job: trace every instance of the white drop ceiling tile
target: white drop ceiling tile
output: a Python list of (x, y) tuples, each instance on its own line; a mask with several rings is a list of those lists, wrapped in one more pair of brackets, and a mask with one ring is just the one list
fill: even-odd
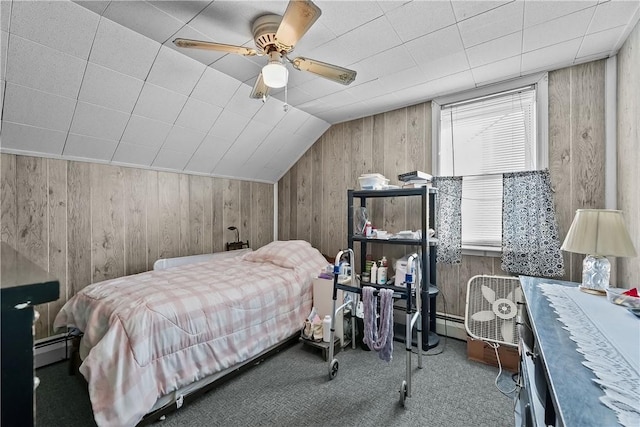
[(597, 5), (593, 19), (589, 26), (588, 31), (589, 34), (601, 31), (619, 26), (628, 24), (631, 18), (633, 17), (640, 6), (640, 2), (636, 1), (611, 1), (606, 3), (602, 3)]
[(237, 158), (235, 158), (224, 156), (218, 163), (215, 167), (212, 173), (219, 176), (226, 177), (243, 177), (243, 163)]
[(148, 3), (144, 1), (112, 1), (104, 12), (103, 16), (109, 19), (135, 31), (159, 43), (164, 43), (168, 38), (182, 27), (184, 23)]
[(155, 159), (152, 164), (152, 166), (165, 169), (174, 170), (183, 170), (191, 157), (192, 153), (188, 153), (176, 151), (165, 149), (161, 149), (158, 153)]
[(252, 40), (251, 22), (258, 16), (267, 13), (275, 13), (282, 14), (287, 4), (281, 3), (280, 12), (276, 9), (271, 12), (267, 12), (266, 7), (267, 2), (258, 2), (265, 3), (265, 5), (255, 4), (248, 2), (236, 2), (214, 1), (188, 24), (190, 26), (201, 33), (206, 35), (210, 41), (226, 44), (237, 45), (242, 45)]
[(4, 31), (0, 31), (0, 80), (5, 80), (6, 70), (7, 56), (9, 41), (9, 33)]
[(328, 95), (318, 99), (332, 108), (338, 108), (345, 105), (352, 104), (359, 101), (356, 97), (349, 92), (345, 90)]
[(465, 1), (456, 0), (451, 2), (457, 22), (462, 21), (490, 10), (505, 4), (512, 0), (502, 1), (479, 1), (475, 0)]
[(70, 133), (101, 139), (119, 141), (123, 133), (130, 116), (129, 114), (95, 105), (84, 102), (78, 102), (70, 129)]
[(442, 58), (439, 58), (432, 61), (427, 65), (422, 65), (424, 80), (434, 80), (449, 75), (455, 74), (470, 69), (467, 57), (464, 52), (457, 52)]
[(207, 133), (211, 128), (219, 116), (223, 109), (221, 107), (212, 105), (193, 98), (189, 98), (177, 119), (175, 124), (179, 126), (190, 128), (202, 132)]
[(520, 75), (521, 58), (520, 55), (498, 61), (478, 67), (472, 69), (473, 77), (477, 85), (479, 86), (509, 79)]
[(315, 22), (311, 28), (302, 38), (295, 47), (294, 54), (304, 56), (311, 55), (314, 49), (324, 44), (337, 36), (323, 23), (325, 21), (321, 18)]
[(174, 126), (167, 137), (162, 148), (163, 150), (167, 149), (175, 151), (184, 152), (192, 154), (204, 139), (206, 135), (206, 133), (178, 126)]
[(298, 137), (310, 140), (314, 142), (330, 127), (329, 123), (319, 118), (312, 116), (310, 116), (308, 120), (304, 122), (304, 123), (295, 133)]
[(234, 142), (227, 152), (225, 156), (232, 156), (229, 158), (238, 159), (246, 159), (262, 142), (269, 134), (273, 130), (273, 126), (269, 126), (258, 122), (252, 121), (242, 132)]
[(216, 163), (219, 159), (216, 159), (215, 156), (204, 156), (196, 154), (190, 160), (187, 164), (184, 169), (185, 172), (192, 172), (206, 174), (211, 174), (212, 171)]
[(619, 39), (624, 33), (626, 26), (621, 26), (596, 33), (586, 35), (582, 40), (582, 44), (577, 55), (578, 58), (586, 57), (602, 53), (610, 53), (616, 46)]
[[(347, 66), (377, 53), (402, 44), (402, 40), (397, 35), (394, 29), (385, 16), (381, 16), (341, 36), (336, 39), (341, 41), (345, 52), (348, 56), (344, 62), (336, 63), (336, 65)], [(322, 58), (316, 58), (322, 61)]]
[(150, 166), (156, 155), (158, 150), (151, 147), (120, 142), (117, 147), (113, 157), (112, 161), (123, 164), (143, 166)]
[(58, 155), (62, 154), (63, 149), (68, 132), (64, 132), (8, 122), (3, 120), (2, 123), (2, 148), (9, 149), (19, 150), (27, 152)]
[(313, 116), (317, 115), (319, 113), (327, 110), (331, 108), (329, 105), (319, 100), (314, 100), (298, 105), (297, 107)]
[(250, 118), (237, 114), (225, 109), (220, 115), (209, 132), (209, 134), (226, 140), (234, 141), (251, 120)]
[(17, 85), (7, 83), (5, 97), (5, 102), (7, 107), (3, 112), (2, 118), (7, 121), (61, 131), (67, 132), (70, 126), (76, 104), (76, 100), (59, 96)]
[(419, 84), (424, 83), (425, 79), (425, 71), (419, 67), (415, 67), (390, 75), (384, 77), (378, 80), (382, 89), (382, 94), (387, 93), (391, 93), (395, 91), (407, 88)]
[(377, 79), (355, 85), (353, 84), (346, 90), (351, 94), (359, 101), (364, 101), (369, 98), (370, 98), (372, 94), (380, 93), (383, 89), (382, 85), (378, 79)]
[(457, 27), (453, 25), (448, 27), (418, 38), (407, 43), (405, 45), (410, 54), (418, 65), (423, 65), (427, 67), (435, 60), (456, 54), (465, 51)]
[(498, 7), (460, 22), (457, 23), (465, 47), (469, 47), (516, 32), (521, 30), (523, 19), (524, 1), (515, 1)]
[(390, 11), (402, 6), (402, 5), (408, 1), (404, 0), (378, 0), (377, 2), (379, 7), (383, 10), (384, 14), (385, 13), (391, 12)]
[(138, 145), (142, 145), (156, 148), (160, 148), (164, 142), (172, 127), (172, 125), (159, 121), (140, 116), (132, 115), (126, 127), (123, 135), (121, 139), (122, 142)]
[(108, 5), (109, 5), (110, 1), (91, 0), (85, 1), (78, 1), (74, 0), (74, 2), (94, 12), (99, 15), (102, 15)]
[(52, 48), (86, 60), (89, 54), (99, 21), (99, 16), (92, 12), (72, 2), (50, 1), (17, 1), (13, 3), (11, 22), (11, 33)]
[(299, 89), (306, 93), (310, 95), (310, 101), (347, 89), (345, 86), (327, 79), (321, 78), (317, 78), (317, 79), (307, 82), (295, 88)]
[(196, 85), (190, 97), (215, 105), (223, 107), (227, 104), (237, 90), (242, 84), (240, 81), (221, 72), (211, 68), (206, 68), (204, 73)]
[[(315, 97), (299, 87), (295, 87), (291, 88), (288, 88), (287, 91), (286, 101), (291, 105), (296, 106), (309, 101), (316, 98)], [(284, 102), (285, 100), (285, 94), (283, 90), (279, 92), (273, 93), (270, 92), (270, 96), (272, 96)]]
[(225, 111), (228, 110), (235, 113), (249, 118), (253, 117), (263, 104), (261, 100), (250, 98), (250, 95), (252, 88), (246, 85), (241, 85), (234, 94), (225, 107)]
[(78, 100), (87, 102), (127, 113), (131, 113), (141, 92), (144, 82), (135, 78), (101, 66), (93, 63), (88, 63)]
[(598, 3), (597, 1), (581, 0), (576, 1), (526, 1), (524, 11), (524, 26), (525, 28), (558, 18), (575, 12), (584, 9), (594, 6)]
[(309, 114), (297, 108), (293, 107), (286, 112), (284, 117), (277, 123), (276, 128), (281, 131), (287, 133), (295, 133), (300, 127), (310, 116)]
[(144, 85), (133, 112), (134, 114), (161, 121), (172, 124), (174, 123), (187, 100), (186, 96), (177, 93), (146, 82)]
[(593, 15), (594, 8), (588, 8), (544, 23), (524, 29), (523, 42), (523, 52), (527, 52), (583, 36), (585, 33)]
[(284, 108), (284, 103), (277, 99), (270, 96), (257, 113), (253, 116), (252, 121), (257, 121), (261, 123), (266, 124), (270, 126), (276, 126), (288, 113)]
[(6, 1), (2, 0), (0, 3), (0, 30), (7, 32), (9, 31), (12, 3), (12, 1)]
[(318, 0), (314, 2), (322, 10), (322, 14), (318, 19), (337, 36), (344, 34), (350, 31), (354, 28), (369, 22), (383, 15), (383, 12), (377, 3), (372, 2), (352, 1), (341, 2), (338, 7), (334, 2)]
[(456, 20), (451, 3), (443, 1), (415, 1), (404, 4), (400, 7), (388, 12), (386, 16), (400, 38), (405, 42), (441, 29), (450, 25), (455, 24)]
[[(6, 83), (4, 80), (0, 80), (0, 119), (2, 116), (3, 108), (4, 104), (4, 100), (5, 88)], [(1, 130), (0, 128), (0, 132), (1, 134)], [(1, 125), (1, 121), (0, 123)]]
[(196, 84), (205, 71), (205, 65), (167, 47), (162, 46), (148, 76), (146, 81), (159, 86), (187, 96), (192, 92)]
[(243, 82), (256, 76), (261, 72), (262, 67), (240, 55), (229, 54), (217, 60), (212, 65), (213, 68), (238, 80)]
[(71, 133), (69, 133), (64, 149), (63, 155), (75, 158), (110, 161), (116, 149), (118, 142), (114, 140), (109, 140)]
[(225, 53), (208, 50), (192, 48), (181, 48), (175, 45), (173, 42), (176, 38), (180, 38), (207, 41), (213, 41), (209, 37), (202, 33), (187, 25), (185, 25), (168, 40), (163, 45), (204, 64), (211, 64), (225, 55)]
[(570, 65), (566, 60), (567, 56), (575, 58), (583, 38), (578, 38), (568, 41), (522, 54), (521, 71), (522, 75), (544, 69), (551, 66), (559, 64)]
[(352, 120), (362, 117), (360, 112), (365, 106), (365, 102), (360, 102), (329, 110), (318, 114), (318, 118), (319, 117), (328, 122), (334, 124)]
[(196, 151), (194, 157), (203, 157), (208, 159), (211, 163), (209, 171), (213, 170), (215, 166), (235, 141), (211, 135), (207, 135), (200, 146)]
[(101, 19), (90, 55), (89, 61), (140, 79), (145, 80), (160, 48), (160, 44), (144, 36), (107, 19)]
[(521, 54), (522, 38), (522, 32), (517, 32), (506, 36), (495, 39), (491, 41), (474, 46), (466, 50), (469, 61), (470, 67), (477, 67)]
[(380, 77), (398, 72), (404, 69), (415, 67), (417, 65), (406, 46), (407, 45), (400, 45), (365, 59), (349, 67), (357, 72), (356, 79), (348, 88), (352, 85), (362, 83)]
[(71, 55), (66, 54), (11, 34), (9, 41), (7, 60), (6, 81), (41, 90), (54, 94), (71, 98), (77, 98), (86, 65), (86, 61)]
[(200, 12), (206, 8), (211, 2), (211, 0), (189, 1), (169, 1), (164, 0), (160, 1), (149, 1), (148, 3), (183, 23), (189, 22), (192, 19)]

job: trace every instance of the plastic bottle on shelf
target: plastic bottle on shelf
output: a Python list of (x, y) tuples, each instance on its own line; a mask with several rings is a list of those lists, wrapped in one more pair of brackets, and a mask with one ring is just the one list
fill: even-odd
[[(377, 284), (381, 285), (385, 285), (387, 281), (387, 267), (381, 265), (377, 270)], [(383, 260), (386, 262), (386, 259)]]
[(323, 342), (330, 342), (331, 315), (326, 315), (323, 320), (322, 327), (323, 325)]
[(373, 261), (373, 262), (370, 273), (370, 283), (377, 283), (377, 279), (378, 275), (377, 276), (378, 271), (377, 262)]
[(388, 263), (386, 258), (387, 257), (383, 256), (380, 262), (381, 266), (386, 267), (388, 267), (387, 263)]

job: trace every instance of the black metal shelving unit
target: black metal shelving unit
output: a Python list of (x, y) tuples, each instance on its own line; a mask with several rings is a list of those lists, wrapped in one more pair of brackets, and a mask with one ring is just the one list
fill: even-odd
[[(422, 324), (423, 338), (422, 347), (425, 351), (438, 345), (440, 339), (435, 332), (435, 303), (438, 292), (436, 277), (436, 257), (437, 239), (429, 238), (428, 233), (429, 228), (435, 229), (435, 202), (437, 194), (437, 189), (432, 187), (415, 188), (392, 189), (382, 190), (348, 190), (348, 247), (354, 249), (354, 244), (360, 244), (360, 272), (365, 271), (366, 262), (367, 246), (371, 244), (390, 245), (403, 245), (416, 246), (420, 248), (422, 270), (420, 287), (422, 302)], [(422, 235), (421, 239), (377, 239), (354, 234), (354, 226), (354, 199), (360, 199), (360, 207), (366, 207), (367, 200), (377, 198), (410, 197), (421, 197), (421, 223)], [(394, 330), (394, 335), (400, 342), (405, 340), (405, 334), (404, 325), (398, 325)], [(415, 335), (412, 343), (417, 346)]]

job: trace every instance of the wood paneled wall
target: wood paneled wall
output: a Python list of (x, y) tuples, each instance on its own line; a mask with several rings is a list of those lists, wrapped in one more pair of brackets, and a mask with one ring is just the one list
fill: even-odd
[(637, 76), (640, 65), (640, 22), (634, 29), (618, 53), (618, 73), (617, 110), (618, 118), (617, 135), (618, 139), (617, 154), (617, 182), (618, 186), (617, 207), (623, 211), (627, 227), (639, 257), (633, 258), (617, 258), (617, 283), (621, 286), (631, 288), (640, 286), (640, 167), (640, 102), (640, 81)]
[(228, 226), (238, 226), (241, 240), (249, 240), (252, 248), (257, 249), (273, 240), (273, 185), (227, 179), (145, 170), (98, 164), (2, 154), (0, 172), (1, 199), (0, 238), (43, 268), (53, 273), (60, 281), (60, 300), (36, 308), (42, 313), (36, 328), (37, 339), (53, 335), (52, 326), (56, 314), (68, 299), (90, 283), (151, 270), (156, 259), (223, 251), (226, 242), (235, 240), (235, 233), (227, 230)]
[[(324, 253), (333, 256), (346, 245), (346, 190), (359, 187), (357, 178), (361, 173), (379, 172), (395, 181), (397, 174), (411, 170), (431, 171), (431, 102), (420, 104), (332, 126), (287, 173), (279, 182), (279, 239), (306, 238)], [(602, 208), (604, 204), (604, 61), (597, 61), (549, 73), (549, 135), (550, 169), (555, 195), (561, 239), (565, 236), (577, 208), (585, 207)], [(467, 281), (476, 274), (504, 275), (499, 257), (465, 256), (460, 265), (438, 265), (438, 286), (442, 295), (438, 300), (438, 311), (464, 317)], [(392, 232), (419, 228), (419, 211), (415, 202), (399, 199), (392, 201), (376, 200), (371, 206), (372, 223)], [(565, 279), (580, 280), (582, 256), (565, 254), (567, 273)], [(394, 258), (404, 253), (405, 248), (384, 247), (385, 256)], [(375, 257), (381, 255), (380, 248), (376, 247)]]

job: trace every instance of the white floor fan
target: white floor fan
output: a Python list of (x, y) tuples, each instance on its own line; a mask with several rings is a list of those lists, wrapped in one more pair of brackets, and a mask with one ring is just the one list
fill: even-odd
[(465, 329), (471, 338), (486, 342), (494, 349), (500, 370), (495, 382), (498, 388), (497, 382), (502, 371), (502, 367), (497, 349), (501, 345), (512, 347), (517, 347), (519, 338), (517, 324), (523, 300), (519, 279), (517, 277), (478, 275), (471, 278), (467, 285), (467, 291), (465, 313)]

